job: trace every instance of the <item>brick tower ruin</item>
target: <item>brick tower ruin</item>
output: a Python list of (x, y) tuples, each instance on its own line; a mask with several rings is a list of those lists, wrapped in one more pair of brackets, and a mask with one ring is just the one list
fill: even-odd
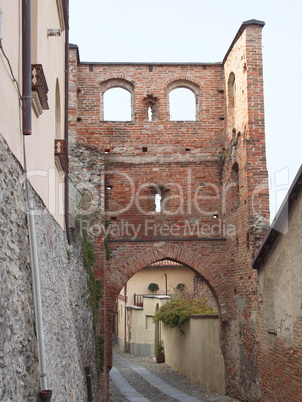
[[(245, 400), (255, 400), (259, 398), (258, 352), (256, 338), (256, 279), (251, 262), (265, 232), (269, 213), (265, 144), (261, 33), (264, 23), (255, 19), (243, 23), (221, 63), (81, 63), (77, 46), (70, 45), (70, 175), (76, 190), (75, 223), (82, 228), (87, 228), (97, 250), (96, 274), (103, 284), (104, 292), (100, 312), (101, 332), (105, 340), (105, 365), (103, 377), (103, 393), (107, 392), (108, 375), (112, 362), (112, 316), (115, 299), (130, 277), (151, 263), (165, 258), (177, 261), (195, 270), (205, 279), (213, 291), (218, 302), (221, 329), (220, 344), (225, 360), (227, 394)], [(131, 121), (108, 121), (104, 119), (104, 93), (116, 87), (125, 89), (131, 96)], [(174, 121), (170, 119), (169, 95), (175, 88), (187, 88), (195, 95), (196, 117), (194, 121)]]

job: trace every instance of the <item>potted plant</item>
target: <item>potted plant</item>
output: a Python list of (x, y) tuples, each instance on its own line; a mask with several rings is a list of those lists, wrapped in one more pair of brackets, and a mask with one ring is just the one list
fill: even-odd
[(158, 363), (164, 363), (165, 361), (164, 349), (164, 345), (163, 340), (160, 340), (156, 342), (155, 343), (154, 350), (157, 364)]
[(148, 290), (152, 293), (154, 293), (158, 291), (159, 289), (159, 288), (158, 284), (154, 283), (150, 283), (148, 287)]

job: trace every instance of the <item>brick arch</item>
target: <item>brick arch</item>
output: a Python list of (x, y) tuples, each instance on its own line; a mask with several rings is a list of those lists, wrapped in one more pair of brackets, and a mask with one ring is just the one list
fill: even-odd
[(187, 81), (197, 85), (200, 87), (203, 85), (203, 82), (198, 80), (195, 78), (188, 75), (175, 75), (171, 77), (165, 82), (165, 86), (167, 87), (172, 83), (175, 81)]
[(102, 75), (102, 79), (96, 82), (100, 85), (105, 82), (108, 81), (118, 79), (127, 81), (133, 85), (135, 86), (136, 82), (133, 78), (124, 74), (109, 74), (105, 75)]
[(207, 261), (200, 255), (193, 251), (189, 250), (185, 247), (177, 245), (163, 244), (159, 243), (147, 248), (129, 259), (117, 270), (115, 270), (114, 274), (110, 273), (106, 282), (107, 286), (106, 287), (111, 294), (107, 294), (111, 299), (113, 304), (121, 289), (128, 280), (139, 271), (152, 263), (165, 258), (169, 258), (177, 261), (195, 270), (206, 279), (214, 291), (219, 305), (221, 320), (224, 321), (228, 321), (229, 311), (227, 295), (229, 287), (227, 280), (207, 257)]

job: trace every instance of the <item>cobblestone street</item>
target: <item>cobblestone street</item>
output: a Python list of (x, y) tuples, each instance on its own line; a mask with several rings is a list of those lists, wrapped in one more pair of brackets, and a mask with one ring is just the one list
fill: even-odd
[(192, 382), (182, 375), (171, 368), (166, 364), (157, 364), (151, 357), (140, 357), (124, 353), (115, 344), (113, 356), (113, 367), (110, 373), (110, 401), (118, 402), (131, 401), (135, 401), (139, 402), (150, 401), (154, 402), (161, 401), (181, 401), (185, 402), (204, 401), (228, 402), (235, 401), (235, 399), (215, 393), (198, 384)]

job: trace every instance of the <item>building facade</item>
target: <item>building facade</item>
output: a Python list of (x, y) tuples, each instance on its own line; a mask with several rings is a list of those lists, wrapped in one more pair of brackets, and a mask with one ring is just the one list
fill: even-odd
[[(257, 291), (256, 275), (251, 266), (254, 255), (266, 231), (269, 214), (265, 145), (261, 33), (264, 22), (251, 20), (242, 24), (222, 62), (185, 64), (161, 63), (81, 63), (77, 46), (70, 46), (70, 171), (75, 191), (76, 219), (74, 224), (88, 229), (97, 250), (96, 275), (103, 282), (105, 292), (101, 307), (101, 330), (105, 339), (105, 369), (103, 377), (103, 392), (107, 393), (108, 373), (112, 364), (112, 322), (115, 300), (128, 280), (139, 271), (158, 260), (169, 259), (186, 265), (201, 275), (211, 287), (219, 306), (220, 346), (224, 357), (226, 389), (227, 394), (245, 400), (258, 400), (261, 396), (256, 335)], [(128, 95), (129, 114), (123, 119), (109, 115), (106, 97), (118, 87)], [(174, 119), (173, 94), (180, 89), (186, 89), (193, 98), (194, 117)]]
[(91, 366), (94, 397), (98, 398), (97, 375), (92, 313), (82, 295), (87, 286), (86, 272), (83, 267), (81, 251), (82, 243), (79, 237), (75, 247), (69, 245), (71, 238), (67, 238), (66, 211), (66, 198), (68, 163), (66, 144), (67, 106), (68, 63), (65, 56), (68, 51), (68, 1), (62, 0), (41, 1), (37, 0), (1, 0), (0, 89), (1, 93), (0, 108), (0, 244), (0, 400), (5, 401), (38, 401), (40, 391), (52, 391), (53, 401), (82, 401), (87, 399), (87, 390), (85, 366)]

